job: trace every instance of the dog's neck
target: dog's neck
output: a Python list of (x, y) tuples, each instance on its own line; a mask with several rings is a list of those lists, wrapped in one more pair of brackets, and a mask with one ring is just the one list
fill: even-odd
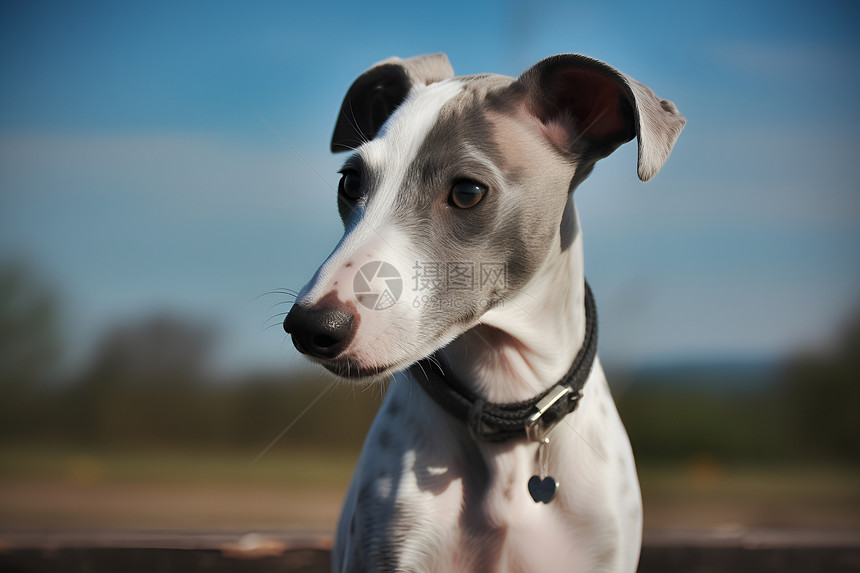
[(456, 378), (483, 399), (497, 403), (509, 403), (531, 399), (559, 381), (569, 369), (583, 341), (585, 333), (583, 248), (579, 224), (571, 195), (567, 202), (565, 220), (561, 227), (559, 241), (547, 256), (542, 267), (521, 290), (484, 315), (480, 324), (461, 335), (442, 351), (448, 367)]

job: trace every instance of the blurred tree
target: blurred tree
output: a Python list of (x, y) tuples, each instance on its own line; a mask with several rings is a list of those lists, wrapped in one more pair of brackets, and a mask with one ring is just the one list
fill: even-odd
[(136, 322), (117, 326), (108, 332), (97, 347), (92, 365), (93, 374), (97, 377), (111, 379), (116, 383), (127, 384), (166, 381), (183, 384), (196, 382), (205, 375), (205, 369), (211, 353), (213, 338), (212, 328), (162, 313)]
[(39, 397), (40, 385), (52, 374), (60, 355), (60, 339), (58, 327), (58, 306), (54, 294), (27, 265), (19, 261), (0, 263), (0, 438), (14, 438), (26, 423)]
[(829, 352), (800, 357), (790, 362), (786, 369), (787, 395), (797, 439), (810, 450), (811, 454), (826, 455), (838, 454), (853, 462), (860, 460), (860, 313), (848, 323), (835, 347)]
[(168, 315), (156, 315), (139, 321), (117, 326), (108, 332), (97, 346), (90, 368), (69, 395), (71, 419), (67, 420), (67, 427), (86, 440), (96, 443), (135, 441), (155, 441), (172, 436), (187, 438), (205, 430), (201, 425), (201, 412), (205, 415), (205, 404), (200, 403), (201, 389), (207, 375), (207, 367), (213, 340), (212, 328)]
[(0, 264), (0, 380), (5, 388), (12, 384), (31, 384), (44, 379), (55, 365), (59, 356), (59, 337), (57, 325), (57, 304), (53, 293), (25, 264), (18, 262)]

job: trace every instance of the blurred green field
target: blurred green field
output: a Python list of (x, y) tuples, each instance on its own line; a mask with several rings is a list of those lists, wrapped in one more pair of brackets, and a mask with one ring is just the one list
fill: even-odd
[(709, 455), (698, 455), (682, 464), (640, 464), (639, 471), (645, 509), (645, 526), (658, 529), (724, 529), (758, 527), (827, 528), (860, 527), (860, 467), (833, 463), (768, 463), (736, 462), (724, 464)]
[(153, 449), (115, 450), (99, 450), (37, 446), (33, 447), (0, 448), (0, 483), (12, 481), (75, 483), (81, 485), (116, 484), (172, 484), (273, 485), (284, 487), (345, 487), (358, 457), (358, 450), (326, 451), (292, 448), (285, 450), (274, 449), (257, 461), (253, 461), (260, 452), (249, 450), (217, 451), (206, 449), (157, 450)]
[[(333, 451), (276, 447), (255, 464), (256, 451), (173, 450), (103, 451), (72, 448), (0, 448), (0, 529), (38, 528), (257, 529), (332, 530), (358, 453), (354, 450)], [(658, 529), (761, 527), (860, 527), (860, 466), (775, 464), (770, 465), (724, 464), (711, 457), (700, 456), (683, 463), (644, 464), (640, 468), (647, 528)]]

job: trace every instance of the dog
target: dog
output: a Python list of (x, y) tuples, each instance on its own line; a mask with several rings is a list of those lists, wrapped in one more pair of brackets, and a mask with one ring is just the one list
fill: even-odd
[(350, 152), (341, 170), (337, 202), (346, 233), (298, 296), (283, 325), (298, 350), (340, 377), (366, 382), (394, 376), (364, 444), (338, 523), (332, 559), (333, 571), (525, 571), (634, 572), (638, 564), (642, 530), (641, 496), (631, 446), (596, 356), (596, 310), (584, 276), (582, 234), (572, 194), (598, 161), (635, 137), (638, 141), (638, 177), (647, 182), (662, 168), (686, 122), (674, 104), (607, 64), (582, 55), (561, 54), (540, 61), (517, 78), (488, 74), (457, 77), (444, 53), (381, 61), (358, 77), (347, 91), (332, 137), (331, 150)]

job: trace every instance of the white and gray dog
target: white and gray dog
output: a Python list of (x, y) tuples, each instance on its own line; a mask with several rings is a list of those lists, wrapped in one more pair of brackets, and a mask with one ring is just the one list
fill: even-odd
[(342, 239), (301, 292), (283, 324), (298, 350), (341, 377), (366, 381), (395, 375), (366, 441), (341, 512), (333, 555), (333, 571), (525, 571), (632, 572), (637, 568), (642, 530), (641, 496), (631, 447), (596, 355), (596, 310), (583, 272), (583, 242), (572, 194), (598, 161), (632, 138), (638, 138), (638, 177), (647, 182), (663, 167), (686, 121), (673, 104), (605, 63), (580, 55), (564, 54), (542, 60), (516, 79), (490, 74), (456, 77), (445, 54), (382, 61), (357, 78), (347, 93), (333, 134), (332, 151), (350, 151), (341, 171), (337, 204), (346, 229)]

